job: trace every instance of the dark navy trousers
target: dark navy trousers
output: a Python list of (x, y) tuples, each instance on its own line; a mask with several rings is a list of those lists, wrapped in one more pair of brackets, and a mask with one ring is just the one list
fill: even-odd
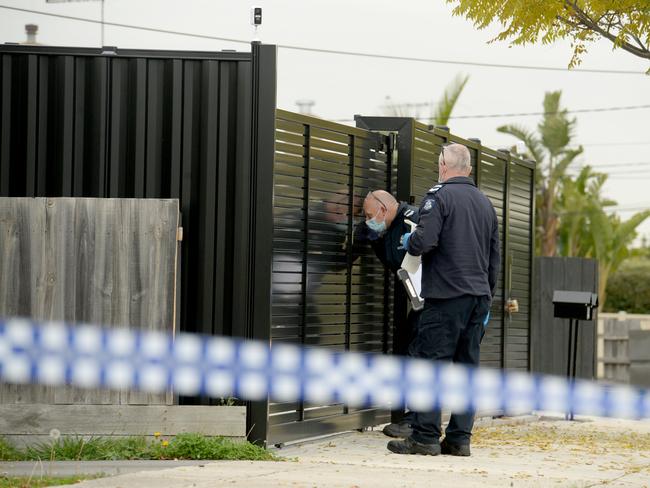
[[(414, 339), (416, 330), (422, 311), (411, 310), (408, 315), (406, 322), (403, 326), (398, 326), (395, 331), (394, 348), (393, 353), (397, 355), (409, 355), (409, 347)], [(414, 419), (415, 412), (409, 411), (405, 413), (403, 408), (392, 412), (391, 419), (400, 423), (405, 423), (412, 424)]]
[[(450, 299), (427, 299), (416, 328), (415, 336), (409, 348), (409, 355), (420, 358), (441, 361), (447, 361), (475, 366), (479, 366), (480, 354), (480, 344), (484, 331), (484, 322), (491, 306), (491, 298), (487, 296), (466, 296)], [(413, 430), (412, 439), (420, 443), (431, 444), (438, 443), (441, 435), (441, 410), (435, 410), (431, 412), (416, 412), (412, 424)], [(469, 444), (474, 420), (474, 411), (462, 414), (452, 414), (446, 433), (447, 442), (457, 445)]]

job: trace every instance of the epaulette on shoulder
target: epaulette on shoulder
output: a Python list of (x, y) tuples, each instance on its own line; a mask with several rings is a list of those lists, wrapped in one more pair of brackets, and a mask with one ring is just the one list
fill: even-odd
[(440, 190), (443, 186), (442, 184), (438, 184), (429, 189), (427, 193), (435, 193)]
[(413, 210), (409, 209), (405, 211), (404, 214), (405, 217), (409, 217), (413, 216), (415, 212)]

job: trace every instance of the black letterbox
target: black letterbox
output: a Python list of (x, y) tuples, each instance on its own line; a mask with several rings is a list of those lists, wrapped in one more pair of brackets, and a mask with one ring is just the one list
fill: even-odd
[(575, 291), (562, 291), (556, 290), (553, 295), (554, 313), (554, 317), (559, 318), (565, 318), (579, 320), (592, 320), (593, 316), (593, 310), (598, 307), (598, 296), (596, 293)]

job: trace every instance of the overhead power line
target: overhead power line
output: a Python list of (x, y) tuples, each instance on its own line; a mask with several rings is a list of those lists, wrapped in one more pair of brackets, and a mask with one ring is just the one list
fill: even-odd
[(634, 206), (618, 206), (606, 207), (605, 209), (619, 212), (640, 211), (649, 210), (650, 208), (650, 204), (644, 204), (646, 205)]
[[(126, 24), (104, 21), (103, 24), (109, 26), (167, 34), (190, 37), (239, 43), (250, 44), (250, 41), (208, 35), (189, 33), (178, 31)], [(17, 11), (70, 20), (95, 24), (102, 24), (101, 20), (92, 19), (67, 15), (59, 14), (3, 5), (0, 5), (0, 7), (9, 10)]]
[[(456, 116), (452, 115), (448, 118), (453, 119), (486, 118), (514, 117), (523, 116), (536, 116), (553, 115), (559, 113), (564, 113), (564, 111), (560, 112), (536, 112), (514, 113), (496, 114), (474, 115), (464, 115)], [(605, 112), (620, 111), (644, 109), (650, 108), (650, 104), (646, 105), (622, 106), (616, 107), (594, 108), (585, 109), (567, 110), (566, 113), (586, 113)]]
[[(512, 113), (490, 114), (464, 115), (460, 115), (456, 116), (452, 115), (448, 118), (453, 119), (469, 119), (492, 118), (502, 118), (524, 116), (536, 116), (553, 115), (559, 113), (591, 113), (604, 112), (621, 111), (645, 109), (650, 109), (650, 104), (645, 105), (623, 106), (610, 107), (592, 108), (569, 110), (558, 112), (532, 112)], [(333, 122), (354, 122), (354, 119), (334, 119)], [(433, 117), (429, 118), (422, 118), (418, 120), (432, 120)]]
[(578, 165), (577, 167), (571, 169), (581, 169), (584, 167), (588, 166), (594, 169), (610, 168), (617, 169), (622, 169), (626, 170), (630, 167), (648, 166), (650, 165), (650, 161), (645, 162), (631, 162), (609, 163), (593, 163), (595, 164), (586, 163)]
[(645, 145), (650, 145), (650, 141), (636, 141), (632, 142), (613, 142), (591, 143), (587, 143), (581, 145), (585, 146), (622, 146)]
[[(601, 69), (590, 69), (582, 68), (572, 69), (550, 66), (516, 65), (511, 64), (489, 63), (473, 61), (441, 59), (413, 57), (341, 50), (328, 49), (291, 45), (277, 44), (279, 48), (290, 50), (370, 58), (425, 63), (456, 65), (492, 68), (549, 71), (576, 73), (616, 74), (629, 75), (645, 75), (644, 71)], [(104, 25), (115, 27), (198, 38), (237, 43), (249, 44), (250, 42), (245, 40), (200, 34), (128, 24), (112, 22), (103, 22)], [(29, 13), (89, 23), (102, 24), (100, 20), (72, 16), (4, 5), (0, 5), (4, 9)]]

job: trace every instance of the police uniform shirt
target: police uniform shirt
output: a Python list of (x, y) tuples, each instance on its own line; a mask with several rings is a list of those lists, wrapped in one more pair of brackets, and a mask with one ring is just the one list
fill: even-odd
[(447, 299), (465, 295), (482, 296), (493, 296), (495, 290), (500, 262), (498, 219), (494, 208), (489, 200), (476, 186), (470, 177), (454, 177), (430, 189), (424, 198), (420, 207), (419, 224), (410, 237), (408, 243), (409, 253), (416, 256), (422, 255), (422, 298)]

